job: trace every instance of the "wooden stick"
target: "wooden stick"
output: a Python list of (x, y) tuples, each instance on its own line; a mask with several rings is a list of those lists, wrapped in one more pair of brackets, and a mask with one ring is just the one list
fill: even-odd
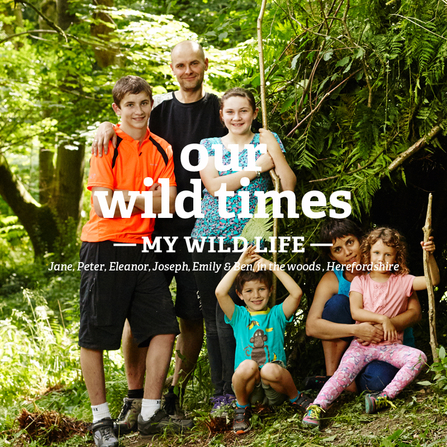
[[(264, 59), (262, 33), (262, 22), (266, 6), (267, 0), (262, 0), (260, 12), (257, 21), (258, 52), (259, 54), (260, 84), (262, 119), (263, 128), (268, 129), (266, 98), (266, 85), (265, 76)], [(278, 225), (278, 218), (273, 218), (273, 242), (272, 246), (273, 258), (273, 262), (277, 263), (277, 247)], [(270, 174), (274, 186), (274, 190), (279, 193), (280, 191), (280, 180), (274, 169), (270, 169)], [(273, 307), (276, 301), (276, 294), (277, 288), (276, 275), (273, 275), (273, 290), (270, 302)]]
[(409, 148), (403, 152), (389, 165), (388, 170), (392, 171), (402, 164), (405, 160), (411, 156), (422, 148), (426, 146), (426, 144), (440, 132), (442, 131), (445, 125), (445, 121), (444, 123), (434, 126), (427, 134), (421, 138)]
[[(429, 321), (430, 343), (434, 362), (438, 362), (439, 358), (437, 350), (438, 346), (436, 331), (436, 314), (434, 294), (429, 263), (429, 253), (425, 250), (423, 250), (423, 261), (425, 280), (426, 278), (429, 310)], [(432, 195), (430, 192), (429, 197), (425, 225), (423, 228), (424, 238), (424, 242), (428, 241), (431, 234), (432, 206)]]

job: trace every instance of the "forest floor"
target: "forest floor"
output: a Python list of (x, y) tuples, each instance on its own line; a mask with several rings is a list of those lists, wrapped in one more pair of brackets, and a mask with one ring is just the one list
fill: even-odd
[[(279, 446), (283, 447), (308, 446), (375, 446), (379, 447), (408, 446), (429, 447), (447, 445), (447, 401), (445, 393), (425, 384), (434, 374), (424, 373), (394, 401), (396, 408), (384, 410), (374, 415), (367, 415), (364, 410), (364, 397), (345, 392), (324, 415), (321, 428), (316, 430), (312, 430), (302, 427), (301, 421), (303, 413), (296, 413), (286, 404), (275, 410), (260, 408), (255, 410), (251, 420), (253, 429), (245, 435), (237, 436), (231, 431), (231, 422), (222, 418), (212, 419), (209, 415), (209, 408), (204, 411), (193, 410), (190, 414), (195, 420), (195, 428), (183, 434), (165, 434), (154, 437), (142, 437), (136, 433), (121, 438), (119, 447), (161, 447), (194, 446), (198, 447), (211, 446), (221, 447), (240, 446), (266, 447)], [(59, 436), (58, 442), (46, 440), (40, 435), (32, 439), (25, 430), (12, 432), (0, 445), (19, 447), (38, 447), (46, 445), (70, 447), (75, 446), (94, 446), (85, 424), (78, 432), (78, 435), (70, 439)]]

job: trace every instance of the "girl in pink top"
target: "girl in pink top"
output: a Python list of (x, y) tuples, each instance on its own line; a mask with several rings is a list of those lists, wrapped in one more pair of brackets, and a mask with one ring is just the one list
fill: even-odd
[[(358, 322), (372, 322), (382, 325), (385, 340), (380, 343), (364, 345), (354, 339), (345, 353), (336, 372), (322, 389), (313, 403), (308, 408), (303, 420), (304, 426), (319, 426), (321, 413), (352, 383), (357, 375), (366, 365), (374, 360), (380, 360), (391, 364), (400, 369), (396, 376), (382, 392), (365, 395), (366, 413), (375, 413), (378, 409), (388, 406), (394, 406), (389, 399), (395, 398), (419, 373), (427, 359), (422, 351), (402, 344), (402, 333), (398, 333), (390, 319), (404, 313), (407, 309), (408, 299), (414, 291), (426, 289), (425, 276), (416, 277), (408, 274), (409, 270), (406, 264), (407, 252), (406, 245), (401, 235), (393, 229), (383, 227), (371, 231), (364, 240), (361, 247), (363, 262), (370, 273), (355, 277), (350, 287), (350, 304), (352, 317)], [(431, 237), (428, 242), (420, 244), (428, 252), (433, 284), (437, 285), (440, 279), (439, 272), (433, 253), (436, 248)]]

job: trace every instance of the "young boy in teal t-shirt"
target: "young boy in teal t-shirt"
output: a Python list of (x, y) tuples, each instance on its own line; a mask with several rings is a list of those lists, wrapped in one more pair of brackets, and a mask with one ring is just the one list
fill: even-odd
[[(311, 401), (298, 391), (290, 373), (286, 368), (286, 358), (284, 350), (284, 335), (286, 324), (292, 320), (302, 298), (302, 290), (290, 276), (277, 265), (256, 254), (253, 247), (249, 247), (241, 256), (239, 260), (220, 282), (216, 289), (216, 296), (221, 307), (225, 314), (225, 321), (232, 326), (236, 340), (235, 369), (232, 379), (232, 383), (236, 398), (236, 407), (233, 429), (236, 434), (241, 434), (250, 430), (250, 406), (255, 403), (265, 401), (271, 405), (279, 405), (287, 399), (295, 406), (304, 410)], [(290, 294), (282, 303), (269, 308), (269, 301), (272, 290), (272, 271)], [(235, 305), (229, 293), (234, 282), (237, 295), (245, 302), (245, 307)]]

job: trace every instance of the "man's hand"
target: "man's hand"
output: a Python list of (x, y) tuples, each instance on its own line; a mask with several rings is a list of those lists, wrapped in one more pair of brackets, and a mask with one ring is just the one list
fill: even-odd
[(97, 131), (93, 141), (91, 151), (92, 155), (102, 157), (103, 153), (107, 155), (108, 151), (109, 141), (111, 140), (114, 148), (116, 147), (117, 141), (117, 136), (114, 130), (113, 124), (109, 122), (105, 122), (100, 124)]
[(375, 344), (380, 343), (384, 338), (384, 333), (382, 329), (382, 325), (380, 324), (371, 323), (367, 322), (364, 322), (356, 325), (356, 337), (361, 345), (367, 346), (372, 343)]

